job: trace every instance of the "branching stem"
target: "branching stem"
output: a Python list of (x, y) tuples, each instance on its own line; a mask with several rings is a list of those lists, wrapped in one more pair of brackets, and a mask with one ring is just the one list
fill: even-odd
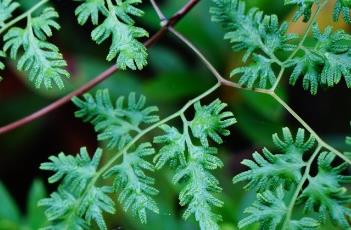
[(320, 146), (319, 144), (318, 146), (308, 161), (305, 169), (304, 174), (296, 188), (296, 189), (292, 197), (289, 205), (288, 208), (287, 214), (282, 228), (283, 230), (287, 230), (289, 226), (288, 225), (291, 219), (291, 218), (295, 204), (298, 198), (300, 192), (309, 175), (310, 175), (310, 171), (312, 164), (322, 148), (321, 144)]

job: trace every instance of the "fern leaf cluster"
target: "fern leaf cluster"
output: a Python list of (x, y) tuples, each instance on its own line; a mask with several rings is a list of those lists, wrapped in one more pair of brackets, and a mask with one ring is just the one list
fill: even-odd
[(272, 63), (276, 62), (275, 53), (280, 50), (287, 51), (294, 49), (294, 45), (289, 42), (297, 38), (295, 34), (287, 33), (288, 25), (285, 21), (280, 25), (276, 15), (264, 15), (264, 13), (256, 8), (251, 8), (247, 13), (245, 1), (238, 0), (213, 0), (214, 5), (210, 10), (212, 16), (212, 20), (221, 24), (226, 32), (225, 39), (229, 40), (233, 45), (234, 51), (246, 50), (243, 59), (245, 63), (253, 53), (253, 63), (247, 67), (243, 67), (233, 71), (232, 76), (238, 74), (242, 75), (239, 82), (242, 85), (252, 88), (258, 79), (260, 87), (266, 87), (268, 81), (272, 86), (277, 78), (272, 69)]
[(81, 118), (86, 122), (91, 122), (94, 126), (96, 131), (99, 133), (98, 140), (107, 142), (107, 147), (109, 148), (122, 149), (132, 139), (132, 135), (141, 131), (140, 126), (143, 124), (151, 124), (158, 121), (159, 117), (153, 114), (159, 110), (156, 106), (145, 107), (146, 99), (143, 95), (137, 98), (135, 93), (129, 94), (126, 106), (124, 97), (119, 97), (114, 104), (111, 101), (108, 90), (97, 90), (95, 99), (91, 94), (84, 94), (84, 100), (77, 98), (73, 98), (72, 101), (81, 109), (75, 113), (76, 117)]
[[(77, 0), (82, 3), (77, 8), (75, 12), (77, 16), (79, 24), (84, 25), (91, 17), (92, 24), (98, 26), (92, 31), (91, 35), (92, 39), (98, 44), (100, 44), (111, 37), (112, 41), (109, 52), (106, 59), (110, 61), (117, 58), (116, 63), (118, 68), (123, 69), (129, 68), (133, 70), (138, 69), (142, 69), (147, 63), (147, 54), (146, 49), (142, 43), (137, 39), (149, 36), (148, 34), (144, 29), (135, 26), (135, 20), (131, 17), (139, 17), (143, 15), (143, 12), (135, 6), (141, 2), (141, 0), (130, 0), (118, 1), (104, 0)], [(100, 25), (99, 21), (99, 16), (103, 16), (105, 19)]]
[[(309, 21), (311, 16), (312, 10), (312, 6), (315, 4), (319, 5), (323, 2), (320, 0), (285, 0), (284, 4), (289, 5), (295, 5), (299, 8), (298, 9), (295, 14), (294, 19), (296, 21), (302, 16), (305, 18), (302, 20), (306, 22)], [(341, 15), (346, 23), (350, 24), (351, 23), (350, 10), (351, 4), (349, 0), (336, 0), (334, 7), (332, 16), (334, 21), (338, 21)]]
[(40, 88), (43, 84), (47, 88), (52, 88), (53, 83), (60, 89), (64, 88), (63, 78), (68, 78), (70, 75), (65, 68), (67, 64), (62, 55), (59, 51), (58, 47), (47, 41), (47, 38), (52, 36), (52, 29), (60, 29), (59, 24), (55, 21), (59, 14), (51, 7), (47, 7), (41, 12), (39, 16), (34, 17), (30, 16), (27, 17), (27, 24), (25, 28), (15, 27), (11, 27), (8, 32), (4, 36), (4, 51), (9, 53), (10, 57), (15, 60), (16, 60), (20, 52), (20, 57), (18, 61), (17, 67), (19, 70), (28, 72), (30, 81), (34, 82), (36, 88)]
[(4, 27), (7, 20), (9, 20), (12, 16), (13, 12), (20, 6), (19, 3), (15, 2), (12, 0), (1, 0), (0, 3), (0, 28)]
[(303, 206), (305, 217), (299, 220), (292, 220), (288, 214), (290, 208), (286, 202), (289, 198), (288, 191), (292, 191), (296, 190), (303, 177), (303, 170), (307, 167), (307, 162), (303, 160), (303, 156), (307, 154), (314, 146), (315, 141), (313, 137), (309, 137), (306, 141), (303, 129), (299, 129), (294, 140), (289, 129), (283, 128), (283, 139), (279, 138), (277, 134), (273, 134), (273, 142), (282, 154), (273, 154), (265, 148), (263, 156), (257, 153), (252, 154), (255, 161), (245, 159), (242, 163), (250, 168), (250, 169), (234, 177), (233, 182), (236, 183), (243, 181), (248, 181), (245, 189), (251, 189), (255, 188), (258, 192), (257, 199), (252, 206), (244, 211), (250, 215), (239, 222), (239, 227), (241, 228), (254, 223), (260, 223), (262, 229), (298, 229), (320, 229), (328, 220), (332, 220), (336, 225), (346, 230), (351, 227), (348, 219), (351, 214), (349, 206), (351, 201), (351, 197), (344, 185), (351, 182), (350, 177), (342, 174), (348, 167), (347, 163), (336, 165), (334, 162), (336, 154), (328, 152), (314, 152), (319, 155), (317, 161), (318, 171), (315, 176), (308, 174), (306, 178), (307, 184), (298, 195), (296, 205)]
[(53, 224), (47, 229), (88, 229), (93, 219), (101, 229), (108, 229), (101, 213), (106, 212), (113, 214), (115, 212), (114, 203), (108, 194), (112, 192), (112, 188), (104, 186), (102, 187), (97, 187), (91, 183), (97, 171), (102, 155), (102, 151), (98, 149), (95, 153), (93, 158), (91, 159), (86, 149), (82, 148), (77, 156), (66, 155), (62, 153), (55, 157), (50, 157), (51, 162), (43, 163), (40, 168), (44, 170), (54, 171), (54, 175), (49, 178), (49, 183), (61, 182), (57, 191), (52, 193), (50, 197), (40, 201), (38, 205), (46, 207), (46, 214), (48, 218)]
[[(184, 121), (184, 129), (182, 134), (176, 128), (165, 125), (160, 127), (166, 134), (154, 138), (154, 142), (163, 145), (158, 154), (154, 158), (157, 170), (169, 163), (176, 169), (173, 179), (173, 183), (180, 183), (184, 185), (179, 195), (180, 206), (187, 206), (183, 216), (187, 220), (192, 214), (199, 223), (201, 229), (212, 230), (219, 229), (218, 223), (221, 219), (221, 215), (215, 214), (212, 207), (220, 207), (224, 204), (214, 195), (222, 190), (219, 185), (219, 181), (209, 172), (223, 166), (223, 162), (216, 156), (217, 149), (209, 146), (209, 138), (218, 143), (222, 143), (222, 136), (226, 136), (230, 134), (227, 128), (236, 122), (232, 113), (227, 111), (223, 112), (226, 105), (219, 100), (215, 101), (203, 107), (199, 102), (195, 104), (195, 115), (192, 121)], [(200, 145), (193, 144), (193, 138), (199, 141)], [(193, 137), (189, 135), (189, 128), (191, 129)]]
[(125, 211), (131, 210), (134, 215), (139, 217), (141, 223), (147, 223), (147, 210), (151, 211), (158, 214), (159, 213), (159, 209), (153, 197), (160, 192), (154, 187), (155, 179), (145, 174), (145, 171), (154, 171), (154, 166), (143, 158), (154, 154), (155, 152), (150, 143), (143, 143), (133, 153), (126, 153), (121, 164), (114, 166), (105, 173), (104, 177), (107, 178), (113, 176), (115, 177), (113, 188), (115, 192), (119, 192), (118, 200), (122, 205)]
[(327, 27), (323, 33), (321, 33), (317, 25), (314, 25), (313, 30), (313, 37), (316, 42), (315, 46), (312, 48), (305, 48), (303, 55), (292, 59), (286, 65), (294, 67), (290, 80), (290, 84), (295, 85), (300, 76), (303, 76), (303, 86), (307, 91), (309, 88), (312, 94), (316, 94), (318, 90), (319, 85), (323, 85), (328, 87), (332, 87), (339, 83), (343, 77), (344, 78), (347, 86), (351, 88), (351, 36), (342, 30), (334, 32), (331, 27)]

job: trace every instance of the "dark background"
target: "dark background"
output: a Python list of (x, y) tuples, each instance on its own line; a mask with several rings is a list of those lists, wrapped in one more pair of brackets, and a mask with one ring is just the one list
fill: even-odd
[[(34, 179), (46, 180), (48, 174), (41, 172), (37, 167), (51, 155), (55, 155), (62, 151), (68, 154), (77, 154), (81, 146), (87, 146), (92, 153), (98, 145), (95, 133), (91, 125), (84, 123), (73, 115), (75, 108), (71, 103), (30, 124), (0, 137), (0, 179), (25, 215), (26, 203), (28, 191)], [(259, 95), (230, 88), (223, 87), (204, 101), (209, 102), (218, 96), (228, 104), (239, 122), (232, 129), (232, 135), (226, 139), (220, 150), (220, 155), (226, 166), (217, 172), (224, 190), (221, 198), (225, 203), (225, 207), (219, 211), (224, 216), (223, 229), (236, 229), (235, 225), (242, 214), (243, 209), (253, 198), (253, 193), (244, 193), (240, 185), (232, 185), (231, 177), (244, 169), (240, 164), (241, 159), (250, 157), (252, 152), (266, 146), (271, 147), (271, 134), (280, 131), (285, 125), (295, 130), (300, 126), (280, 105), (267, 96)], [(66, 81), (66, 88), (61, 91), (34, 90), (27, 81), (24, 74), (16, 71), (15, 63), (8, 61), (6, 70), (1, 75), (5, 77), (0, 86), (0, 126), (14, 121), (39, 109), (87, 82), (112, 64), (105, 61), (109, 43), (98, 46), (90, 39), (91, 26), (78, 26), (73, 12), (78, 3), (71, 1), (51, 1), (60, 14), (59, 22), (63, 28), (54, 34), (52, 41), (60, 48), (68, 62), (72, 78)], [(113, 98), (133, 91), (147, 95), (149, 105), (158, 105), (160, 109), (160, 116), (165, 117), (173, 113), (189, 100), (215, 84), (215, 79), (194, 54), (170, 34), (150, 49), (149, 66), (140, 72), (118, 72), (95, 88), (109, 88)], [(278, 92), (327, 142), (345, 151), (344, 138), (350, 131), (349, 122), (351, 117), (350, 92), (343, 83), (331, 89), (320, 89), (317, 96), (312, 96), (301, 88), (301, 82), (295, 87), (287, 86), (287, 75), (284, 79)], [(223, 33), (219, 25), (212, 23), (208, 12), (210, 1), (201, 1), (190, 14), (185, 17), (176, 28), (192, 41), (224, 76), (228, 76), (233, 67), (242, 65), (241, 54), (232, 52), (228, 43), (222, 39)], [(112, 226), (128, 229), (194, 229), (193, 223), (187, 223), (181, 219), (182, 208), (178, 207), (176, 193), (179, 189), (170, 183), (171, 171), (165, 169), (163, 173), (158, 173), (156, 185), (161, 193), (157, 199), (160, 205), (161, 214), (157, 216), (152, 215), (148, 225), (142, 226), (119, 208), (116, 215), (110, 217)], [(281, 18), (289, 19), (292, 15), (292, 9), (283, 6), (283, 1), (253, 0), (249, 3), (256, 6), (268, 13), (277, 13)], [(147, 14), (137, 22), (152, 34), (158, 30), (159, 26), (158, 20), (148, 1), (144, 1), (143, 8)], [(160, 2), (161, 7), (167, 15), (171, 15), (187, 1), (184, 0), (165, 0)], [(330, 8), (321, 15), (321, 27), (331, 22)], [(290, 31), (297, 33), (303, 32), (304, 23), (298, 22), (291, 25)], [(22, 0), (23, 9), (34, 4), (35, 0)], [(343, 23), (334, 25), (349, 30)], [(46, 185), (48, 191), (56, 188), (52, 185)], [(150, 142), (154, 135), (159, 132), (153, 132), (149, 137)]]

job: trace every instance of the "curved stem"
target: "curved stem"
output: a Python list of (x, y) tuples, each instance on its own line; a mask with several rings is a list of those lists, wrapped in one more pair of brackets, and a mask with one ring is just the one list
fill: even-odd
[(300, 192), (310, 173), (310, 170), (313, 162), (318, 155), (323, 146), (319, 145), (318, 146), (308, 161), (305, 169), (304, 174), (296, 188), (295, 192), (289, 204), (288, 209), (287, 215), (283, 224), (282, 230), (288, 229), (288, 225), (291, 218), (294, 207), (297, 200)]
[[(91, 89), (98, 84), (110, 77), (117, 71), (115, 64), (102, 73), (92, 80), (88, 82), (80, 88), (61, 98), (55, 101), (49, 105), (23, 118), (2, 127), (0, 127), (0, 135), (7, 133), (21, 127), (34, 121), (60, 108), (66, 104), (70, 102), (72, 97), (81, 95)], [(143, 44), (147, 47), (151, 47), (156, 43), (165, 35), (168, 30), (168, 27), (177, 24), (186, 14), (190, 12), (193, 7), (200, 1), (198, 0), (189, 0), (186, 4), (171, 17), (161, 29)]]
[[(218, 72), (200, 51), (187, 39), (173, 28), (170, 28), (170, 32), (171, 32), (175, 35), (182, 41), (204, 62), (206, 66), (221, 84), (238, 89), (251, 90), (258, 93), (269, 95), (271, 96), (287, 110), (301, 125), (313, 135), (321, 146), (332, 152), (349, 164), (351, 165), (351, 160), (349, 159), (343, 154), (330, 145), (325, 142), (295, 111), (276, 94), (274, 90), (258, 89), (252, 89), (244, 88), (236, 83), (231, 82), (222, 77)], [(284, 67), (280, 74), (281, 77), (284, 71)]]
[(43, 5), (48, 2), (50, 1), (48, 0), (42, 0), (39, 2), (27, 11), (23, 13), (17, 17), (5, 24), (0, 30), (0, 34), (1, 34), (8, 29), (18, 22), (26, 18), (32, 14), (35, 11)]

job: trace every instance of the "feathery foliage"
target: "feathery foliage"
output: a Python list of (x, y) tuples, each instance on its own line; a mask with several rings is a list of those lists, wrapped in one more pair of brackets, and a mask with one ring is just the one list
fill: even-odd
[(287, 33), (288, 25), (286, 21), (280, 24), (276, 15), (264, 15), (264, 13), (256, 8), (252, 8), (246, 13), (245, 2), (240, 0), (213, 0), (214, 6), (209, 9), (212, 16), (212, 21), (219, 23), (222, 25), (226, 33), (224, 37), (232, 43), (234, 51), (246, 50), (242, 60), (246, 62), (253, 53), (253, 64), (248, 67), (242, 67), (234, 70), (231, 75), (242, 74), (239, 84), (252, 88), (257, 79), (260, 79), (259, 87), (266, 88), (268, 80), (271, 85), (275, 84), (276, 78), (272, 68), (272, 63), (278, 62), (275, 53), (280, 50), (285, 51), (290, 51), (296, 47), (290, 41), (297, 38), (296, 34)]
[(19, 3), (15, 2), (12, 0), (0, 0), (0, 28), (4, 27), (7, 20), (11, 18), (14, 11), (19, 7)]
[[(156, 169), (160, 169), (168, 163), (176, 169), (173, 179), (173, 183), (180, 183), (185, 184), (179, 195), (180, 206), (187, 206), (183, 216), (187, 220), (192, 214), (198, 222), (202, 230), (214, 230), (219, 229), (218, 223), (221, 219), (221, 216), (213, 212), (212, 207), (222, 207), (223, 203), (213, 195), (222, 191), (218, 180), (209, 171), (223, 167), (223, 163), (216, 155), (217, 149), (209, 146), (208, 137), (217, 143), (222, 143), (222, 139), (220, 135), (227, 136), (230, 134), (227, 128), (235, 123), (236, 121), (232, 113), (228, 111), (222, 112), (226, 105), (218, 99), (207, 105), (203, 106), (198, 102), (194, 104), (195, 111), (195, 115), (192, 121), (184, 121), (184, 129), (182, 134), (176, 128), (165, 125), (160, 127), (166, 134), (154, 138), (154, 142), (160, 144), (164, 145), (153, 159), (156, 164)], [(189, 127), (191, 129), (193, 136), (200, 141), (201, 146), (193, 145), (192, 138), (189, 133)]]
[(287, 66), (294, 66), (293, 72), (290, 78), (290, 84), (295, 85), (300, 76), (303, 75), (303, 86), (305, 90), (310, 89), (311, 94), (317, 94), (319, 84), (331, 87), (339, 83), (343, 76), (349, 89), (351, 85), (351, 36), (342, 30), (340, 30), (333, 32), (332, 27), (327, 27), (323, 33), (321, 33), (316, 23), (313, 28), (313, 37), (316, 42), (315, 48), (305, 48), (303, 56), (301, 56), (294, 58), (287, 63)]
[[(75, 14), (76, 13), (78, 19), (78, 23), (82, 25), (86, 24), (89, 18), (91, 18), (92, 23), (98, 26), (92, 31), (91, 35), (92, 39), (98, 44), (100, 44), (112, 36), (112, 43), (106, 59), (109, 61), (116, 59), (116, 64), (118, 68), (123, 69), (129, 68), (133, 70), (137, 69), (141, 70), (147, 63), (147, 54), (145, 46), (138, 40), (139, 38), (148, 37), (148, 33), (144, 29), (134, 26), (135, 22), (132, 17), (140, 17), (144, 14), (142, 10), (139, 9), (135, 6), (141, 2), (141, 0), (131, 0), (119, 1), (105, 0), (77, 0), (82, 3), (77, 7)], [(100, 25), (99, 20), (99, 14), (106, 18), (104, 20)]]
[(112, 192), (112, 188), (105, 186), (101, 187), (97, 187), (91, 183), (96, 174), (102, 154), (102, 152), (99, 148), (91, 159), (86, 149), (82, 148), (79, 154), (75, 157), (61, 153), (56, 157), (50, 157), (51, 162), (43, 163), (40, 168), (44, 170), (54, 171), (54, 175), (49, 178), (49, 183), (61, 182), (57, 191), (52, 193), (50, 197), (40, 201), (39, 205), (47, 208), (46, 213), (47, 217), (53, 224), (47, 228), (50, 229), (88, 229), (93, 219), (100, 229), (108, 229), (103, 217), (103, 212), (114, 214), (114, 203), (108, 194)]
[(58, 13), (51, 7), (48, 7), (43, 10), (39, 16), (34, 17), (28, 16), (27, 19), (27, 25), (25, 28), (13, 27), (4, 35), (4, 51), (9, 53), (12, 59), (16, 60), (19, 52), (24, 51), (18, 61), (17, 67), (19, 70), (28, 72), (29, 76), (29, 80), (35, 83), (36, 88), (40, 88), (43, 84), (47, 88), (52, 88), (52, 83), (56, 84), (58, 88), (62, 89), (64, 85), (62, 78), (67, 78), (71, 75), (65, 70), (66, 65), (67, 65), (62, 55), (59, 51), (58, 47), (46, 41), (47, 38), (52, 36), (52, 29), (58, 30), (61, 26), (54, 20), (58, 17)]
[[(284, 201), (285, 196), (286, 192), (281, 185), (274, 192), (270, 190), (265, 191), (257, 194), (257, 200), (248, 208), (243, 212), (250, 214), (249, 216), (241, 220), (238, 224), (238, 226), (240, 229), (254, 223), (260, 223), (263, 229), (281, 229), (281, 223), (284, 219), (288, 209)], [(288, 230), (299, 230), (306, 229), (310, 230), (317, 229), (321, 226), (316, 219), (305, 217), (299, 220), (290, 220), (288, 224)]]
[(155, 152), (150, 143), (145, 143), (140, 145), (133, 153), (126, 153), (123, 157), (123, 162), (110, 168), (104, 175), (105, 178), (116, 176), (113, 185), (114, 192), (119, 192), (118, 200), (122, 205), (125, 211), (131, 210), (134, 215), (139, 217), (141, 223), (147, 223), (147, 209), (158, 214), (159, 210), (155, 200), (151, 197), (158, 194), (158, 190), (153, 187), (155, 179), (145, 174), (145, 171), (154, 171), (154, 166), (143, 158), (154, 154)]
[[(319, 154), (318, 161), (318, 175), (312, 176), (308, 170), (306, 177), (302, 171), (310, 167), (313, 162), (305, 162), (302, 157), (314, 146), (315, 141), (312, 136), (305, 141), (304, 131), (300, 128), (294, 140), (289, 129), (283, 128), (283, 140), (279, 138), (277, 134), (273, 134), (273, 142), (283, 154), (273, 154), (265, 149), (264, 152), (264, 157), (254, 152), (253, 157), (256, 162), (249, 160), (244, 160), (242, 163), (250, 168), (250, 169), (234, 177), (233, 182), (235, 183), (247, 180), (250, 182), (244, 188), (249, 189), (256, 188), (258, 192), (257, 199), (252, 206), (245, 211), (250, 215), (239, 222), (239, 229), (254, 223), (260, 223), (262, 229), (296, 229), (318, 229), (330, 219), (338, 226), (346, 230), (351, 227), (347, 219), (351, 216), (351, 211), (348, 207), (351, 201), (351, 197), (343, 185), (347, 183), (351, 182), (351, 177), (340, 174), (349, 167), (346, 162), (336, 166), (333, 162), (336, 156), (334, 153), (326, 152), (319, 152), (318, 148), (313, 155), (313, 157)], [(301, 204), (304, 208), (305, 217), (298, 221), (292, 220), (288, 213), (292, 207), (286, 205), (286, 199), (293, 199), (286, 196), (287, 191), (293, 191), (299, 188), (302, 189), (297, 196), (297, 203), (293, 206)], [(301, 188), (297, 185), (305, 180), (308, 182), (307, 186)], [(318, 215), (318, 221), (311, 218)]]
[[(322, 3), (327, 1), (319, 0), (285, 0), (285, 5), (296, 5), (298, 6), (298, 10), (296, 12), (294, 16), (294, 21), (297, 21), (300, 17), (304, 16), (303, 21), (305, 22), (309, 21), (311, 17), (312, 9), (313, 4), (321, 5)], [(334, 7), (332, 16), (334, 21), (338, 21), (339, 17), (342, 15), (345, 22), (349, 24), (351, 23), (350, 11), (351, 3), (349, 0), (336, 0)]]
[(156, 122), (160, 119), (158, 116), (153, 114), (159, 110), (156, 106), (145, 107), (146, 99), (143, 95), (137, 98), (135, 93), (130, 93), (128, 97), (127, 105), (125, 105), (125, 98), (122, 96), (117, 99), (115, 105), (112, 104), (108, 90), (97, 90), (95, 99), (91, 94), (84, 94), (84, 101), (76, 97), (71, 100), (81, 109), (75, 113), (76, 117), (83, 118), (85, 122), (91, 122), (94, 126), (96, 131), (99, 133), (98, 140), (107, 142), (107, 147), (109, 148), (122, 149), (127, 143), (131, 141), (133, 133), (139, 133), (142, 124), (151, 124)]
[(268, 189), (274, 190), (278, 185), (283, 185), (283, 188), (288, 189), (292, 186), (298, 184), (302, 177), (301, 170), (305, 165), (303, 158), (304, 154), (313, 147), (315, 140), (313, 136), (311, 136), (305, 141), (305, 132), (303, 129), (299, 129), (294, 140), (289, 128), (283, 128), (283, 136), (282, 140), (277, 134), (273, 134), (273, 142), (280, 152), (280, 154), (274, 154), (264, 147), (263, 151), (263, 155), (261, 155), (257, 152), (253, 153), (253, 157), (255, 161), (249, 160), (243, 160), (242, 164), (250, 168), (249, 170), (241, 173), (234, 177), (233, 182), (236, 183), (246, 180), (250, 182), (243, 188), (247, 189), (251, 189), (255, 188), (259, 191), (264, 191)]

